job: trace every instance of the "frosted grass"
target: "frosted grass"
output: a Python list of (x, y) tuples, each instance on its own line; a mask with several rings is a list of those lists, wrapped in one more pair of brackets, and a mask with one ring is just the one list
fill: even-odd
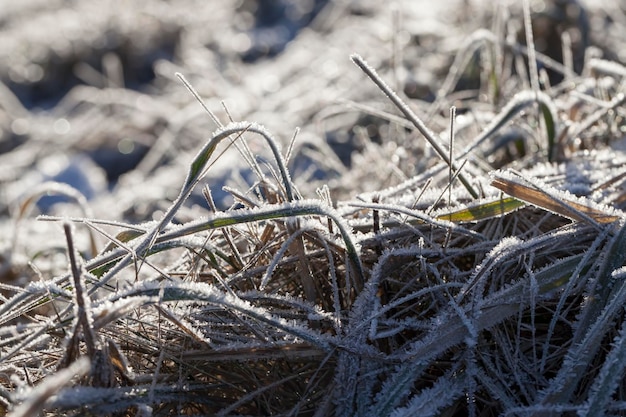
[[(618, 143), (623, 130), (622, 65), (596, 58), (587, 60), (583, 76), (518, 42), (514, 30), (494, 23), (491, 31), (461, 24), (448, 27), (450, 37), (409, 25), (420, 7), (408, 2), (399, 5), (405, 27), (386, 33), (385, 5), (349, 5), (334, 16), (334, 27), (300, 34), (283, 55), (244, 67), (231, 52), (237, 15), (227, 7), (217, 7), (206, 19), (178, 9), (186, 31), (180, 40), (181, 61), (154, 64), (161, 96), (118, 88), (122, 80), (104, 74), (101, 87), (74, 88), (49, 115), (37, 115), (0, 91), (7, 113), (0, 121), (5, 131), (23, 131), (26, 118), (34, 125), (24, 145), (0, 158), (0, 179), (26, 191), (16, 206), (0, 252), (0, 415), (59, 414), (98, 414), (199, 415), (527, 415), (546, 413), (611, 414), (624, 410), (624, 240), (624, 152)], [(26, 181), (26, 169), (50, 150), (76, 151), (83, 138), (140, 136), (152, 146), (146, 158), (103, 196), (89, 201), (78, 189), (52, 182), (36, 188)], [(540, 86), (543, 68), (529, 84), (528, 58), (565, 75), (567, 83)], [(39, 196), (59, 192), (72, 200), (47, 214), (35, 217)], [(351, 146), (350, 167), (331, 148), (332, 140)], [(50, 135), (59, 117), (72, 127), (61, 140)], [(384, 54), (392, 38), (396, 54), (392, 68)], [(430, 99), (410, 87), (425, 80)], [(227, 166), (232, 182), (221, 183), (221, 166)], [(457, 122), (450, 122), (448, 108), (456, 107)], [(220, 28), (209, 42), (206, 28)], [(424, 74), (448, 74), (437, 82)], [(89, 16), (94, 27), (103, 25), (98, 16)], [(351, 51), (343, 49), (341, 39), (351, 41)], [(511, 22), (522, 17), (497, 15)], [(350, 63), (350, 57), (372, 82)]]

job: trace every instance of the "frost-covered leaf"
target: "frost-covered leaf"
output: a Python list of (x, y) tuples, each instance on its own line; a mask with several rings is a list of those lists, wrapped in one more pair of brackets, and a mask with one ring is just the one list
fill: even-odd
[(460, 372), (453, 376), (445, 376), (437, 379), (433, 387), (424, 390), (410, 399), (407, 405), (396, 409), (389, 415), (392, 417), (429, 416), (440, 416), (442, 410), (449, 406), (460, 397), (464, 395), (464, 390), (468, 382), (468, 377), (464, 372)]
[(538, 183), (531, 186), (525, 184), (522, 178), (506, 173), (499, 172), (492, 174), (492, 180), (491, 185), (518, 199), (529, 203), (554, 213), (579, 221), (588, 221), (602, 223), (609, 223), (614, 222), (620, 218), (622, 214), (617, 214), (614, 210), (610, 210), (597, 205), (591, 201), (580, 197), (576, 197), (566, 192), (553, 189), (545, 184)]

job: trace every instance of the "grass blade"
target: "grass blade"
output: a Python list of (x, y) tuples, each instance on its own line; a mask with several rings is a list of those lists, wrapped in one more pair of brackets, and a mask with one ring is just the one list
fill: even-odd
[(466, 222), (475, 222), (488, 219), (495, 218), (514, 211), (526, 205), (526, 203), (515, 198), (507, 197), (499, 200), (481, 203), (476, 205), (472, 205), (464, 209), (448, 213), (438, 215), (436, 218), (439, 220), (445, 220), (457, 223)]
[(576, 202), (564, 197), (554, 197), (553, 195), (559, 193), (555, 190), (550, 194), (546, 191), (552, 188), (542, 184), (542, 187), (536, 186), (530, 186), (522, 183), (523, 179), (514, 177), (509, 174), (505, 176), (499, 173), (493, 173), (492, 178), (491, 185), (516, 198), (556, 214), (569, 218), (573, 220), (586, 222), (591, 224), (602, 223), (613, 223), (621, 217), (605, 212), (599, 209), (592, 207), (593, 203), (590, 200), (579, 198), (580, 202)]

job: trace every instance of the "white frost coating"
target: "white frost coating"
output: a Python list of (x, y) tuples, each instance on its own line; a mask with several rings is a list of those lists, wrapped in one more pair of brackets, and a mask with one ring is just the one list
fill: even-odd
[(626, 67), (614, 61), (605, 60), (597, 58), (592, 58), (589, 62), (589, 67), (598, 73), (608, 75), (617, 76), (622, 78), (626, 76)]
[(498, 256), (498, 253), (506, 253), (522, 243), (522, 240), (515, 236), (508, 236), (501, 239), (499, 243), (490, 251), (487, 257), (494, 257)]
[(613, 279), (622, 279), (626, 278), (626, 266), (624, 266), (612, 271), (611, 275)]
[(244, 121), (240, 121), (238, 122), (232, 122), (215, 130), (211, 136), (213, 137), (218, 136), (226, 132), (231, 131), (245, 131), (251, 129), (262, 131), (267, 131), (264, 126), (256, 122)]
[(69, 298), (73, 297), (72, 293), (66, 290), (58, 285), (53, 281), (31, 281), (25, 289), (25, 291), (31, 294), (41, 294), (49, 292), (53, 294), (58, 295)]
[(32, 281), (31, 280), (24, 290), (29, 293), (32, 294), (37, 294), (46, 293), (48, 290), (48, 286), (46, 282), (44, 281)]
[(144, 305), (158, 302), (158, 297), (152, 297), (140, 296), (138, 297), (127, 297), (119, 299), (115, 301), (105, 300), (99, 302), (92, 309), (94, 324), (95, 328), (100, 328), (108, 323), (124, 316), (128, 311)]
[(462, 395), (468, 381), (467, 375), (464, 373), (450, 377), (444, 377), (438, 378), (434, 385), (430, 388), (423, 390), (416, 395), (412, 397), (406, 406), (397, 408), (391, 413), (391, 417), (436, 416), (440, 415), (441, 409), (451, 404)]
[(122, 402), (126, 402), (133, 403), (132, 398), (144, 398), (148, 390), (145, 386), (106, 388), (83, 386), (75, 386), (63, 390), (50, 399), (50, 406), (71, 408), (80, 407), (86, 404), (96, 404), (103, 408), (107, 404), (116, 404)]

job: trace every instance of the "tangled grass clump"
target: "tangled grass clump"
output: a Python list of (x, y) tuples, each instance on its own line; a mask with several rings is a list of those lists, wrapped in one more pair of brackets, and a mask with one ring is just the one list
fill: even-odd
[[(319, 188), (290, 174), (298, 149), (292, 143), (285, 152), (267, 129), (253, 122), (223, 122), (206, 107), (217, 128), (188, 162), (177, 194), (162, 195), (142, 221), (128, 220), (142, 211), (132, 204), (120, 219), (94, 215), (89, 202), (71, 186), (46, 182), (22, 200), (14, 217), (12, 246), (3, 254), (0, 281), (0, 415), (233, 415), (442, 416), (619, 415), (625, 411), (626, 332), (623, 307), (626, 302), (626, 255), (625, 174), (623, 66), (588, 56), (581, 75), (513, 39), (483, 28), (467, 39), (429, 107), (415, 109), (358, 54), (351, 59), (364, 74), (358, 86), (371, 103), (348, 103), (372, 123), (350, 129), (364, 143), (350, 170)], [(52, 193), (67, 196), (81, 211), (75, 215), (39, 215), (37, 224), (53, 227), (64, 239), (23, 259), (20, 251), (32, 228), (28, 214), (41, 196)], [(224, 187), (235, 203), (221, 209), (205, 179), (226, 154), (235, 145), (255, 176), (246, 188)], [(565, 77), (552, 87), (547, 75), (525, 73), (529, 57)], [(476, 73), (477, 89), (462, 90), (458, 83)], [(263, 142), (270, 156), (260, 159), (250, 148)], [(353, 186), (361, 191), (358, 197), (335, 198)], [(340, 112), (323, 116), (318, 121), (345, 120)], [(172, 129), (183, 135), (187, 117)], [(200, 94), (180, 75), (185, 85), (199, 100)], [(393, 107), (380, 106), (386, 95)], [(160, 178), (181, 167), (173, 165)]]

